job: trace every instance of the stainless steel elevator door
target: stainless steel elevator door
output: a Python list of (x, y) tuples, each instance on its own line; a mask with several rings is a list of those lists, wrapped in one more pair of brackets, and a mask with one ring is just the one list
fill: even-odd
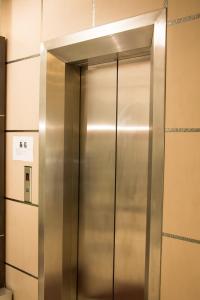
[(145, 274), (146, 225), (147, 203), (149, 129), (150, 77), (150, 61), (144, 59), (139, 61), (127, 60), (94, 66), (82, 69), (81, 82), (80, 157), (79, 216), (78, 272), (78, 300), (113, 300), (144, 300)]
[(114, 300), (144, 300), (145, 272), (146, 229), (147, 199), (148, 170), (149, 132), (150, 81), (150, 62), (146, 60), (139, 61), (126, 60), (119, 62), (118, 75), (118, 99), (117, 154), (116, 191), (116, 212), (115, 235), (115, 255)]
[(111, 300), (113, 291), (113, 267), (114, 229), (114, 212), (115, 190), (115, 150), (116, 136), (115, 132), (116, 120), (116, 96), (117, 74), (116, 62), (94, 66), (82, 70), (81, 81), (81, 102), (80, 155), (80, 181), (79, 204), (79, 223), (78, 278), (78, 300), (95, 299)]

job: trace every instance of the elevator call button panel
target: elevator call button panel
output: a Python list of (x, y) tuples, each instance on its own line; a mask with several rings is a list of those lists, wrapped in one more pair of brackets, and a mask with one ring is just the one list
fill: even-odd
[(24, 201), (27, 202), (32, 202), (32, 167), (30, 166), (25, 166), (24, 169)]

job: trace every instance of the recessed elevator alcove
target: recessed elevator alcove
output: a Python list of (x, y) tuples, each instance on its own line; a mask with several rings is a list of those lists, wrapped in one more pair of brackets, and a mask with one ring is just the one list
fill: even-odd
[(57, 41), (48, 41), (43, 50), (42, 62), (40, 136), (40, 244), (39, 248), (40, 264), (40, 300), (54, 299), (79, 300), (159, 300), (159, 294), (161, 237), (164, 139), (164, 121), (165, 9), (156, 12), (106, 25), (65, 37)]

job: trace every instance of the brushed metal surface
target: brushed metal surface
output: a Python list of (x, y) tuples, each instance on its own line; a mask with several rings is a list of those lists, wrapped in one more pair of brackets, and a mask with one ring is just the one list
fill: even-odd
[(80, 61), (108, 55), (112, 54), (121, 53), (129, 51), (136, 52), (136, 50), (146, 48), (150, 48), (152, 40), (153, 30), (153, 25), (144, 27), (133, 30), (117, 33), (113, 35), (107, 35), (97, 39), (93, 35), (93, 39), (86, 41), (69, 45), (69, 46), (57, 49), (56, 51), (50, 51), (54, 54), (55, 52), (58, 56), (63, 58), (65, 62), (76, 62), (78, 57)]
[[(77, 45), (77, 49), (81, 43), (86, 43), (87, 46), (87, 41), (96, 40), (97, 44), (101, 38), (110, 37), (112, 39), (113, 35), (115, 38), (115, 34), (125, 33), (129, 31), (140, 29), (144, 29), (155, 24), (155, 22), (160, 15), (164, 9), (159, 9), (161, 10), (156, 10), (152, 12), (118, 21), (114, 22), (104, 25), (99, 26), (79, 32), (57, 38), (47, 41), (42, 46), (49, 51), (53, 51), (56, 56), (59, 52), (61, 55), (60, 58), (63, 59), (67, 57), (67, 46)], [(124, 42), (128, 44), (128, 41), (122, 41), (122, 47)], [(89, 47), (86, 46), (85, 49), (90, 51)], [(132, 40), (130, 43), (134, 45)], [(121, 52), (119, 48), (117, 52)], [(76, 60), (80, 60), (78, 56)], [(132, 49), (137, 48), (133, 46)], [(107, 52), (106, 48), (103, 50)], [(90, 58), (89, 54), (87, 58)], [(63, 52), (61, 54), (60, 50)], [(81, 55), (81, 53), (78, 54)]]
[(40, 237), (39, 275), (40, 279), (39, 286), (44, 288), (40, 290), (39, 299), (47, 299), (49, 300), (62, 299), (63, 281), (63, 208), (64, 186), (64, 125), (65, 91), (65, 64), (49, 53), (47, 53), (47, 66), (46, 73), (43, 64), (42, 74), (46, 83), (46, 90), (42, 90), (43, 95), (46, 94), (47, 101), (41, 107), (42, 118), (40, 120), (40, 189), (39, 215), (40, 221), (39, 231)]
[(79, 122), (80, 84), (80, 68), (73, 65), (66, 65), (65, 82), (65, 126), (64, 167), (64, 188), (63, 211), (63, 293), (62, 298), (68, 300), (75, 300), (77, 292), (77, 246), (78, 224), (78, 213), (79, 167)]
[(118, 80), (118, 106), (117, 137), (117, 166), (116, 189), (116, 205), (115, 262), (114, 285), (114, 300), (131, 300), (135, 299), (140, 300), (144, 300), (145, 280), (146, 231), (147, 198), (148, 178), (148, 163), (149, 141), (149, 116), (150, 94), (150, 60), (142, 60), (138, 61), (128, 60), (119, 61)]
[(150, 141), (150, 157), (151, 159), (149, 165), (149, 192), (147, 226), (147, 259), (146, 282), (147, 287), (146, 292), (146, 299), (151, 300), (160, 299), (161, 254), (162, 242), (162, 225), (164, 177), (164, 145), (165, 127), (164, 123), (165, 119), (165, 93), (166, 71), (166, 12), (164, 9), (156, 19), (154, 26), (154, 32), (152, 44), (151, 65), (151, 82), (150, 127), (151, 128), (150, 133), (151, 136)]
[(6, 83), (6, 66), (5, 62), (6, 54), (6, 44), (5, 39), (4, 37), (0, 37), (0, 146), (0, 201), (0, 235), (2, 235), (0, 239), (0, 288), (5, 286), (5, 263), (4, 265), (5, 257), (5, 240), (4, 236), (5, 232), (5, 198), (4, 200), (5, 194), (5, 115), (6, 97), (5, 93)]
[(46, 108), (48, 104), (47, 91), (47, 74), (49, 69), (48, 64), (49, 64), (48, 57), (48, 52), (44, 48), (41, 54), (40, 73), (40, 91), (39, 114), (39, 206), (38, 211), (39, 215), (38, 238), (39, 236), (38, 245), (38, 299), (42, 300), (46, 299), (46, 282), (45, 261), (46, 257), (45, 248), (45, 237), (47, 213), (45, 213), (45, 204), (47, 200), (46, 195), (46, 185), (49, 184), (46, 180), (46, 174), (48, 171), (48, 166), (46, 163), (46, 140), (47, 136), (46, 123), (50, 121), (46, 113)]
[(30, 166), (24, 166), (24, 201), (27, 202), (31, 203), (32, 201), (32, 167)]
[(78, 300), (97, 299), (111, 300), (113, 291), (113, 258), (114, 236), (114, 208), (115, 186), (115, 148), (116, 102), (116, 77), (117, 71), (116, 62), (113, 63), (95, 66), (83, 69), (81, 77), (81, 132), (80, 165), (79, 221), (79, 232), (78, 285)]

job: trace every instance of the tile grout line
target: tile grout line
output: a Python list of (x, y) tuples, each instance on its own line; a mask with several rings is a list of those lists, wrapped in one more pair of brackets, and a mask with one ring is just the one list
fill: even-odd
[(196, 244), (200, 244), (200, 240), (186, 237), (182, 236), (181, 236), (174, 234), (163, 232), (162, 235), (164, 237), (166, 237), (179, 240), (192, 243)]
[(13, 265), (6, 262), (5, 261), (5, 265), (6, 265), (12, 268), (25, 274), (38, 280), (39, 278), (38, 277), (34, 275), (19, 268)]
[(188, 133), (193, 132), (200, 132), (200, 128), (165, 128), (165, 132), (167, 133), (180, 132)]
[(187, 22), (193, 21), (199, 19), (200, 19), (200, 13), (195, 14), (191, 15), (178, 18), (173, 20), (169, 20), (167, 23), (168, 26), (172, 26), (181, 24)]
[(11, 201), (19, 203), (26, 205), (33, 206), (34, 207), (38, 207), (39, 209), (39, 206), (40, 205), (29, 202), (26, 202), (22, 200), (15, 199), (7, 197), (5, 197), (5, 199)]
[(92, 0), (92, 27), (95, 27), (95, 23), (96, 13), (96, 5), (95, 1), (97, 0)]
[(26, 132), (31, 132), (35, 133), (33, 132), (38, 133), (39, 131), (39, 129), (35, 130), (29, 130), (31, 129), (27, 130), (5, 130), (5, 132), (9, 133), (9, 132), (13, 133), (11, 132), (15, 133), (15, 132), (17, 133), (20, 132), (18, 133), (23, 132), (21, 133)]
[(40, 57), (40, 53), (39, 53), (37, 54), (36, 54), (29, 56), (17, 59), (5, 62), (7, 63), (5, 64), (10, 64), (22, 61), (34, 58), (39, 57)]
[(41, 0), (41, 12), (40, 27), (40, 45), (43, 41), (43, 20), (44, 6), (44, 2), (45, 1)]

